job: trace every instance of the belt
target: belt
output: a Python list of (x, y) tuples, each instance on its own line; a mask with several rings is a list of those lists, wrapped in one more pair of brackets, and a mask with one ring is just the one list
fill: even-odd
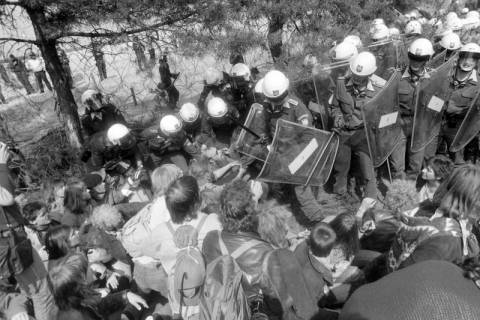
[(6, 229), (0, 230), (0, 238), (8, 238), (12, 235), (12, 231), (15, 232), (20, 232), (24, 233), (24, 229), (22, 225), (17, 225), (17, 226)]

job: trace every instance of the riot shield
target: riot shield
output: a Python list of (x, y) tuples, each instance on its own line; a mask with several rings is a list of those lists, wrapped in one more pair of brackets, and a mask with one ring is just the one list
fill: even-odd
[(384, 163), (400, 142), (402, 131), (400, 120), (398, 100), (398, 87), (401, 76), (400, 72), (396, 71), (382, 89), (362, 107), (362, 113), (365, 124), (365, 130), (370, 154), (374, 167), (379, 167)]
[(375, 55), (377, 64), (377, 69), (375, 72), (375, 74), (384, 79), (389, 79), (393, 73), (395, 69), (399, 67), (399, 60), (396, 43), (392, 40), (383, 41), (375, 42), (371, 44), (366, 48)]
[(331, 172), (338, 148), (339, 139), (336, 133), (332, 133), (280, 119), (277, 123), (274, 140), (258, 179), (268, 182), (299, 185), (307, 185), (320, 186), (326, 183)]
[(449, 98), (450, 92), (449, 86), (450, 82), (451, 71), (456, 61), (456, 57), (454, 56), (431, 73), (429, 79), (422, 79), (417, 89), (415, 100), (415, 110), (411, 141), (411, 152), (417, 152), (424, 149), (434, 138), (438, 136), (441, 125), (442, 118), (445, 108), (445, 101)]
[(475, 138), (480, 131), (480, 89), (476, 95), (471, 104), (463, 121), (458, 130), (450, 148), (450, 152), (456, 152), (462, 150), (471, 140)]
[[(259, 135), (266, 132), (266, 127), (267, 125), (265, 116), (263, 113), (265, 112), (263, 106), (257, 103), (253, 103), (251, 107), (244, 124), (244, 128), (240, 129), (238, 136), (234, 140), (234, 144), (236, 151), (242, 154), (264, 161), (265, 157), (264, 156), (266, 153), (261, 152), (262, 146), (259, 141)], [(249, 130), (244, 129), (248, 128)]]
[(430, 68), (435, 69), (439, 67), (444, 63), (445, 63), (447, 50), (443, 50), (443, 51), (439, 53), (430, 60), (427, 65)]

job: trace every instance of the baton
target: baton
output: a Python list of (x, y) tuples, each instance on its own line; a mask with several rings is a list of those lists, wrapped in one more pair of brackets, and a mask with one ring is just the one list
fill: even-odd
[(252, 130), (241, 123), (236, 119), (230, 115), (229, 114), (228, 118), (243, 129), (254, 136), (258, 139), (261, 139), (261, 137), (256, 133)]

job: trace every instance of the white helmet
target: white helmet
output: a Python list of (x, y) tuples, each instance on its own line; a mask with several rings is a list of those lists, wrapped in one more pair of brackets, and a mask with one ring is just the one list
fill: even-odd
[(220, 118), (225, 116), (228, 112), (228, 107), (224, 100), (218, 97), (213, 97), (208, 101), (207, 106), (207, 112), (210, 117), (215, 118)]
[(465, 53), (473, 54), (475, 56), (480, 56), (480, 47), (478, 44), (474, 43), (470, 42), (472, 43), (468, 43), (462, 46), (459, 51), (460, 54)]
[(372, 22), (372, 26), (385, 25), (384, 19), (380, 18), (375, 18)]
[(111, 143), (116, 145), (120, 145), (120, 140), (125, 137), (130, 133), (130, 131), (125, 125), (116, 123), (118, 124), (113, 125), (108, 129), (107, 134), (107, 138)]
[(206, 70), (204, 77), (205, 83), (208, 85), (218, 85), (223, 79), (223, 74), (221, 71), (214, 68), (210, 68)]
[(478, 11), (474, 10), (473, 11), (469, 11), (466, 15), (466, 19), (476, 20), (480, 20), (480, 13)]
[(376, 41), (383, 40), (389, 37), (389, 29), (386, 25), (382, 24), (374, 26), (370, 30), (370, 36), (372, 40)]
[(347, 42), (351, 43), (356, 46), (357, 50), (358, 49), (363, 47), (363, 44), (359, 36), (355, 35), (348, 35), (344, 38), (343, 42)]
[(422, 25), (419, 21), (415, 20), (412, 20), (407, 23), (405, 27), (405, 34), (410, 35), (418, 35), (422, 34)]
[(432, 43), (428, 39), (424, 38), (420, 38), (415, 40), (410, 44), (410, 46), (408, 50), (408, 56), (416, 59), (429, 60), (434, 53), (434, 52)]
[(400, 31), (399, 29), (395, 27), (391, 27), (390, 29), (389, 27), (389, 35), (391, 38), (395, 38), (400, 36)]
[(463, 14), (468, 14), (470, 10), (468, 10), (470, 9), (466, 7), (462, 9), (461, 12)]
[(358, 52), (357, 47), (350, 42), (346, 42), (344, 41), (335, 46), (331, 51), (331, 58), (335, 61), (347, 61), (349, 60), (358, 54)]
[(350, 61), (350, 69), (353, 74), (360, 76), (369, 76), (373, 74), (377, 69), (375, 56), (371, 53), (366, 51), (360, 53)]
[(251, 74), (250, 69), (246, 64), (242, 63), (238, 63), (234, 65), (231, 70), (231, 75), (235, 77), (241, 77), (245, 79), (243, 80), (249, 81), (250, 79)]
[(458, 19), (458, 15), (454, 12), (449, 12), (446, 16), (445, 21), (446, 19), (447, 24), (450, 21), (452, 21), (456, 19)]
[(180, 108), (178, 113), (180, 117), (184, 122), (188, 123), (192, 123), (196, 121), (199, 118), (200, 112), (199, 108), (192, 103), (188, 102), (188, 103), (183, 104)]
[(419, 9), (414, 9), (410, 11), (405, 14), (405, 17), (409, 19), (417, 19), (421, 17), (421, 15), (419, 11), (417, 10)]
[(312, 67), (318, 63), (317, 57), (311, 54), (307, 54), (304, 59), (303, 63), (302, 64), (303, 67)]
[(449, 50), (457, 50), (462, 46), (460, 38), (457, 34), (452, 32), (447, 34), (442, 37), (439, 43), (442, 48)]
[(266, 98), (275, 99), (282, 97), (286, 93), (288, 92), (289, 86), (289, 79), (281, 72), (277, 70), (271, 70), (265, 75), (264, 80), (262, 86), (262, 91)]
[(169, 114), (162, 117), (159, 124), (159, 127), (162, 133), (168, 136), (170, 136), (174, 135), (178, 133), (182, 130), (182, 121), (178, 117), (174, 115)]
[(462, 29), (463, 27), (463, 23), (464, 23), (462, 19), (458, 18), (457, 18), (446, 22), (445, 28), (448, 29), (450, 29), (454, 31), (458, 31)]

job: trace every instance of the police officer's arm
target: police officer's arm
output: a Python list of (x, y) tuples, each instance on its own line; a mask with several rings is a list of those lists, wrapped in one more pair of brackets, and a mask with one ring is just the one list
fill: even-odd
[(2, 143), (0, 146), (0, 206), (9, 206), (15, 204), (14, 193), (14, 187), (9, 176), (9, 171), (7, 163), (9, 156), (9, 152), (8, 148), (6, 144)]
[(313, 121), (311, 113), (308, 109), (303, 103), (299, 103), (296, 108), (295, 111), (297, 122), (303, 125), (308, 126), (312, 126)]
[(89, 119), (89, 115), (86, 114), (82, 116), (81, 121), (84, 137), (85, 138), (94, 134), (94, 130), (92, 126), (91, 125), (91, 119)]
[(204, 85), (203, 89), (200, 95), (197, 105), (200, 110), (205, 111), (205, 102), (211, 90), (210, 86)]

